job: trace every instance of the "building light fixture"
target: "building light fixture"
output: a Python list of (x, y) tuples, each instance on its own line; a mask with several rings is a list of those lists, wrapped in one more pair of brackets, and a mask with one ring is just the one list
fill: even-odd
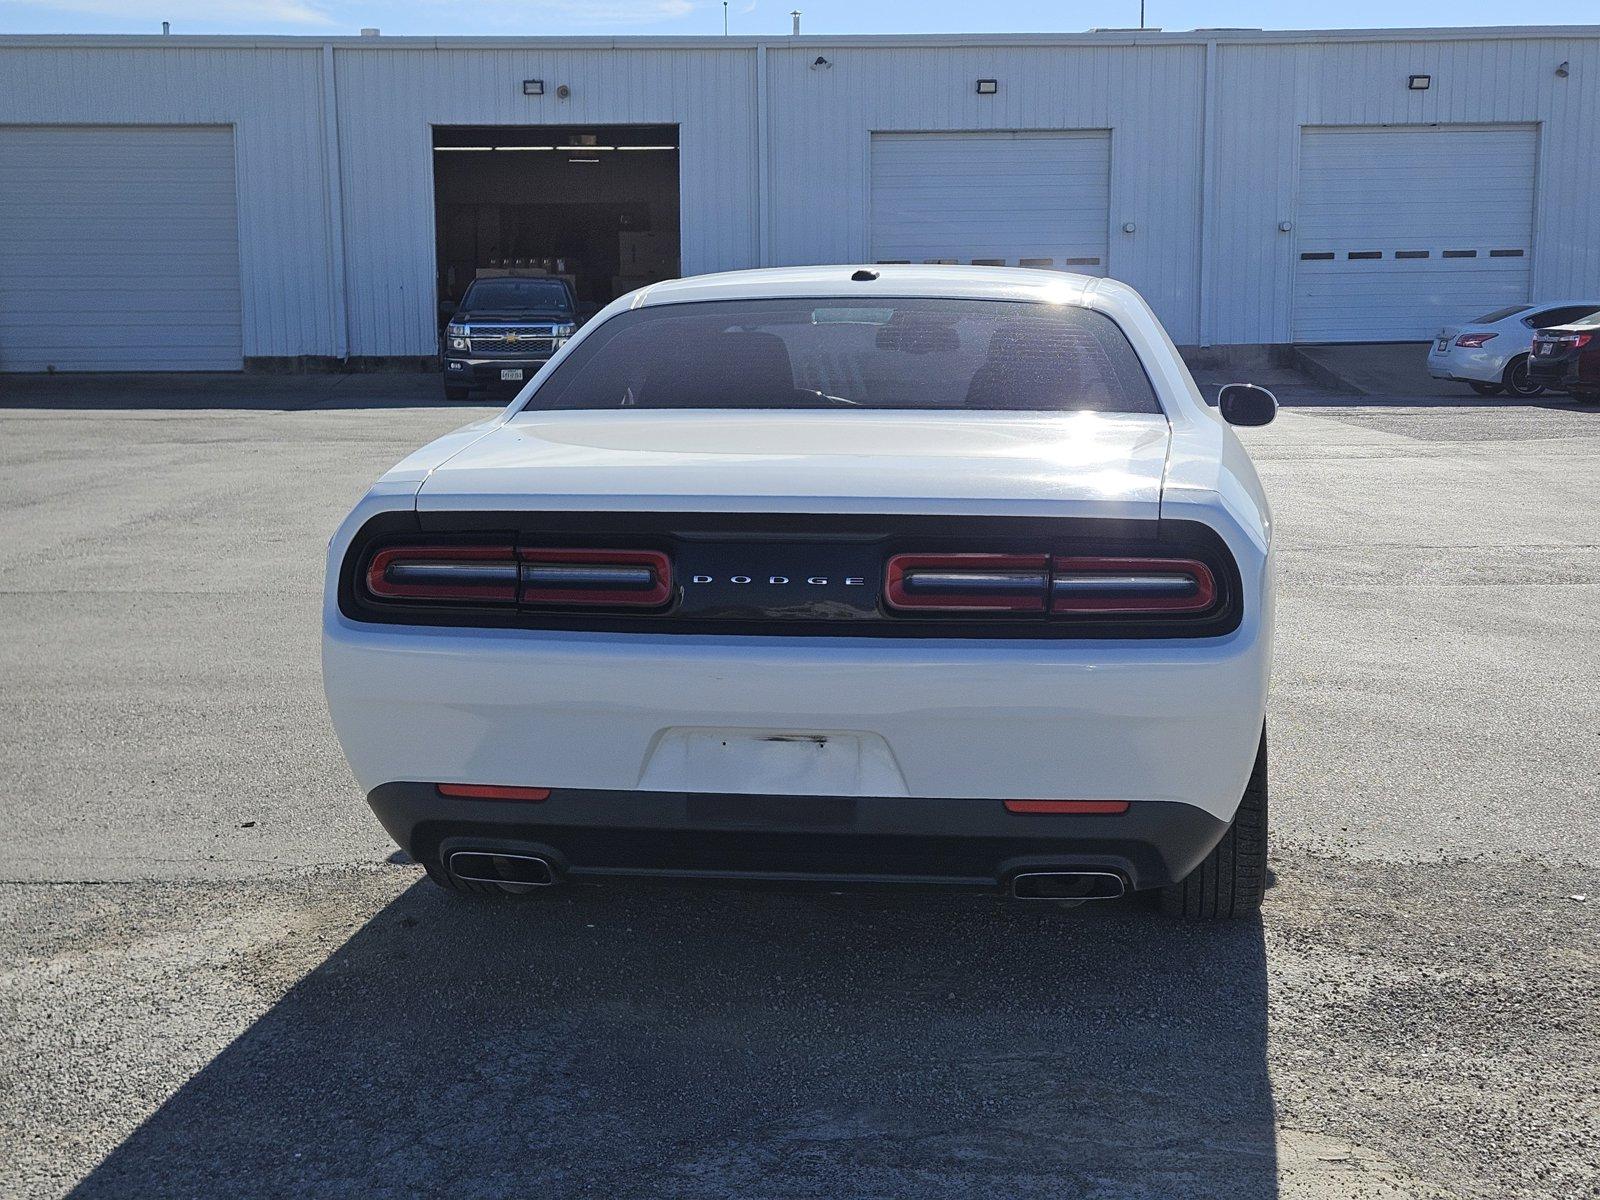
[(544, 93), (544, 81), (541, 79), (526, 79), (522, 81), (522, 91), (525, 96), (542, 96)]
[(1408, 89), (1414, 91), (1423, 91), (1428, 90), (1431, 86), (1431, 75), (1425, 74), (1411, 74), (1408, 78)]
[(976, 82), (976, 92), (980, 95), (992, 95), (997, 93), (998, 89), (998, 81), (995, 79), (978, 79)]

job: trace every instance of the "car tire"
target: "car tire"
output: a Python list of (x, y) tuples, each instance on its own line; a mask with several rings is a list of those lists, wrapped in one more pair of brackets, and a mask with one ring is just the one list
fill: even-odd
[(1504, 390), (1503, 385), (1496, 383), (1487, 383), (1476, 381), (1469, 381), (1470, 388), (1480, 396), (1492, 396), (1500, 394)]
[(1529, 356), (1520, 354), (1508, 364), (1503, 375), (1503, 384), (1507, 392), (1514, 397), (1528, 399), (1536, 397), (1544, 392), (1544, 385), (1533, 381), (1529, 375)]
[(461, 387), (454, 387), (447, 385), (444, 388), (445, 400), (453, 402), (465, 401), (469, 399), (471, 393), (469, 388)]
[(1267, 875), (1268, 763), (1266, 732), (1263, 726), (1256, 761), (1231, 826), (1211, 853), (1184, 879), (1160, 889), (1159, 902), (1162, 911), (1168, 915), (1196, 921), (1222, 920), (1249, 917), (1259, 912), (1264, 896)]

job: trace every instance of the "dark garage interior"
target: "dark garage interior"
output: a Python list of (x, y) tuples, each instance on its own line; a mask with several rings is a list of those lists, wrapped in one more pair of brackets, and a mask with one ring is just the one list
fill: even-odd
[(433, 131), (438, 298), (457, 302), (476, 276), (502, 274), (563, 276), (572, 284), (583, 317), (631, 289), (680, 274), (680, 225), (678, 127), (670, 125), (536, 126), (439, 126)]

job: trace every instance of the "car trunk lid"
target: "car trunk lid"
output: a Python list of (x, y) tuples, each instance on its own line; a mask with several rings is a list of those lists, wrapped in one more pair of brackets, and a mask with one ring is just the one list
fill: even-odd
[(417, 496), (418, 512), (632, 510), (636, 511), (1026, 514), (1155, 520), (1170, 433), (1165, 417), (1158, 414), (941, 412), (927, 411), (782, 412), (741, 410), (523, 412), (430, 471)]

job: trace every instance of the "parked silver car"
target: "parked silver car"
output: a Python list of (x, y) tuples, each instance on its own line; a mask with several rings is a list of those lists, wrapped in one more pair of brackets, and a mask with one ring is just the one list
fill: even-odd
[(1600, 301), (1571, 301), (1552, 304), (1510, 306), (1490, 312), (1464, 325), (1443, 327), (1433, 340), (1428, 357), (1429, 372), (1433, 377), (1464, 382), (1480, 395), (1489, 396), (1505, 392), (1525, 399), (1540, 395), (1546, 385), (1529, 374), (1529, 357), (1535, 332), (1542, 328), (1565, 325), (1600, 312)]

